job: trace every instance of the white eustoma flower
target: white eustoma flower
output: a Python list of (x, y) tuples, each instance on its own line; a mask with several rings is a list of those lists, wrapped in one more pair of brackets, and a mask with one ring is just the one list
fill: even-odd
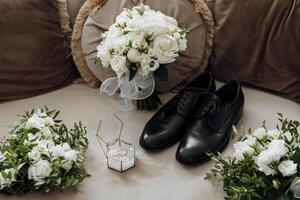
[(69, 144), (68, 143), (64, 143), (63, 142), (62, 147), (64, 150), (64, 151), (68, 151), (72, 150)]
[(28, 133), (27, 135), (28, 139), (25, 139), (23, 143), (24, 147), (25, 146), (32, 144), (35, 144), (40, 140), (42, 136), (40, 132), (38, 132), (34, 134), (32, 133)]
[(255, 130), (253, 134), (253, 136), (258, 137), (256, 138), (261, 139), (267, 135), (267, 131), (263, 128), (259, 128)]
[(63, 147), (61, 145), (57, 145), (53, 147), (50, 149), (51, 157), (52, 155), (53, 159), (58, 159), (56, 158), (63, 157), (65, 155), (65, 151)]
[(286, 144), (284, 140), (274, 140), (270, 142), (268, 146), (268, 150), (267, 150), (273, 161), (277, 161), (287, 153), (288, 153), (288, 147), (287, 149)]
[(36, 147), (35, 147), (31, 150), (32, 151), (28, 153), (29, 160), (30, 159), (34, 161), (38, 161), (41, 157), (41, 154), (38, 148)]
[(273, 129), (275, 130), (271, 130), (267, 131), (267, 135), (275, 139), (278, 139), (279, 138), (281, 134), (279, 130), (277, 129)]
[(28, 130), (34, 128), (40, 129), (44, 127), (45, 125), (44, 126), (44, 122), (43, 118), (40, 118), (35, 112), (28, 120), (26, 123), (25, 128), (26, 129)]
[(44, 126), (54, 126), (55, 122), (54, 121), (51, 117), (47, 117), (43, 118), (43, 120)]
[(45, 127), (41, 129), (40, 132), (41, 132), (43, 137), (46, 139), (52, 139), (53, 137), (52, 133), (50, 129), (51, 128)]
[(45, 127), (46, 126), (53, 126), (55, 124), (54, 120), (50, 117), (49, 116), (43, 117), (38, 117), (40, 116), (36, 113), (34, 113), (28, 120), (25, 125), (25, 129), (29, 130), (30, 129), (34, 128), (41, 129)]
[(116, 55), (115, 57), (114, 55), (111, 61), (111, 65), (112, 69), (117, 75), (119, 77), (121, 76), (128, 71), (128, 69), (126, 65), (126, 60), (128, 59), (124, 56), (122, 56)]
[(150, 64), (150, 66), (149, 70), (152, 72), (156, 71), (159, 67), (160, 66), (158, 60), (152, 60)]
[(264, 174), (268, 176), (271, 175), (275, 175), (276, 173), (277, 172), (268, 165), (272, 162), (271, 156), (270, 158), (269, 153), (267, 150), (265, 150), (261, 152), (258, 156), (256, 160), (257, 161), (255, 161), (258, 166), (258, 170), (264, 173), (266, 173)]
[(30, 166), (28, 170), (28, 179), (36, 181), (40, 181), (45, 178), (50, 176), (50, 175), (52, 171), (51, 165), (50, 165), (49, 161), (45, 160), (39, 160), (38, 162)]
[(38, 140), (37, 146), (36, 146), (41, 154), (43, 155), (50, 156), (50, 149), (55, 146), (55, 143), (51, 140), (40, 140), (39, 142)]
[(297, 173), (297, 164), (290, 160), (287, 160), (283, 161), (279, 164), (278, 169), (280, 172), (284, 177), (291, 176)]
[(256, 139), (255, 137), (249, 136), (248, 136), (246, 140), (239, 142), (235, 143), (234, 146), (234, 151), (235, 149), (233, 156), (238, 160), (243, 160), (245, 154), (250, 155), (252, 155), (255, 151), (253, 147), (255, 145)]
[(4, 161), (6, 158), (4, 154), (0, 151), (0, 163)]
[(61, 167), (67, 171), (68, 171), (72, 168), (73, 164), (71, 161), (65, 160), (63, 161), (62, 162)]
[(279, 161), (288, 151), (287, 147), (285, 146), (285, 142), (282, 140), (272, 140), (268, 145), (267, 149), (262, 151), (258, 156), (256, 160), (256, 164), (258, 165), (260, 171), (264, 172), (267, 175), (272, 175), (276, 174), (276, 171), (269, 166), (272, 162)]
[(71, 150), (66, 152), (65, 151), (64, 157), (66, 160), (71, 161), (76, 161), (77, 157), (77, 152), (75, 150)]
[[(13, 168), (9, 168), (11, 169), (6, 169), (2, 172), (0, 172), (0, 189), (2, 189), (6, 187), (11, 185), (14, 181), (16, 181), (15, 177), (16, 175), (16, 170)], [(1, 174), (3, 173), (7, 175), (7, 176), (11, 176), (9, 177), (3, 178), (5, 177)]]
[(44, 111), (43, 113), (41, 109), (37, 109), (36, 112), (37, 115), (42, 118), (47, 117), (47, 115)]

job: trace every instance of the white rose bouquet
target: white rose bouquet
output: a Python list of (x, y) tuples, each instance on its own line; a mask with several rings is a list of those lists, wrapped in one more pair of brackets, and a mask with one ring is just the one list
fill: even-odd
[(216, 163), (215, 167), (207, 175), (207, 179), (222, 181), (224, 190), (228, 194), (225, 199), (236, 200), (244, 200), (248, 199), (255, 200), (261, 199), (284, 200), (300, 199), (300, 139), (298, 131), (299, 125), (298, 121), (289, 120), (284, 118), (282, 114), (278, 114), (280, 123), (274, 130), (268, 130), (264, 122), (261, 128), (257, 129), (251, 134), (251, 130), (248, 131), (248, 134), (244, 134), (234, 146), (234, 155), (223, 157), (219, 155), (211, 157)]
[(86, 131), (81, 122), (75, 124), (73, 129), (68, 130), (66, 126), (56, 119), (60, 111), (51, 111), (47, 108), (34, 110), (28, 112), (23, 116), (21, 116), (20, 121), (11, 127), (8, 137), (3, 139), (0, 144), (0, 192), (8, 194), (20, 194), (32, 191), (40, 191), (49, 192), (55, 190), (62, 190), (66, 188), (75, 188), (87, 175), (83, 167), (84, 159), (84, 153), (88, 146), (88, 141), (86, 137)]
[(131, 100), (138, 100), (137, 105), (139, 110), (156, 110), (160, 101), (158, 97), (154, 92), (155, 83), (153, 75), (159, 68), (166, 64), (174, 62), (181, 52), (186, 50), (187, 46), (186, 31), (178, 27), (177, 21), (173, 18), (165, 15), (158, 11), (151, 10), (149, 6), (141, 5), (130, 9), (126, 8), (116, 19), (116, 22), (103, 35), (103, 40), (97, 48), (98, 54), (97, 56), (101, 61), (104, 68), (110, 67), (116, 73), (117, 77), (108, 79), (104, 81), (101, 87), (101, 92), (107, 93), (108, 95), (112, 95), (116, 93), (119, 88), (120, 96), (123, 100), (123, 110), (132, 110), (133, 106)]

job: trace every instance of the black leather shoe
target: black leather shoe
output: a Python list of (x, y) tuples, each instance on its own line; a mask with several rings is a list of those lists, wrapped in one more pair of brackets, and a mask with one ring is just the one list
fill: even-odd
[(151, 151), (160, 150), (175, 144), (181, 140), (184, 135), (180, 131), (182, 127), (188, 120), (190, 115), (197, 104), (200, 97), (205, 93), (210, 92), (214, 92), (216, 87), (213, 76), (210, 72), (205, 72), (202, 74), (183, 89), (173, 98), (166, 104), (148, 121), (140, 138), (140, 145), (143, 149)]
[(230, 139), (231, 129), (234, 124), (237, 124), (241, 117), (244, 105), (244, 95), (240, 83), (236, 81), (231, 81), (218, 90), (215, 94), (209, 94), (210, 103), (202, 105), (206, 107), (199, 107), (200, 112), (207, 111), (205, 117), (199, 117), (196, 110), (183, 132), (184, 136), (177, 150), (176, 159), (181, 163), (185, 165), (192, 165), (201, 163), (210, 159), (206, 152), (215, 153), (220, 152), (225, 149)]

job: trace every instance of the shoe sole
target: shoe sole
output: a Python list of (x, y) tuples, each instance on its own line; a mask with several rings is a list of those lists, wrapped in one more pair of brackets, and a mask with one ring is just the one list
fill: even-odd
[[(211, 160), (211, 157), (207, 155), (206, 154), (202, 156), (202, 157), (195, 161), (190, 162), (182, 161), (177, 157), (177, 153), (176, 156), (176, 160), (183, 165), (190, 166), (194, 166), (202, 164)], [(212, 152), (214, 154), (220, 153), (224, 151), (228, 145), (229, 142), (231, 137), (231, 133), (230, 133), (224, 142), (220, 145), (218, 149)], [(242, 117), (243, 113), (243, 106), (241, 110), (235, 120), (233, 124), (233, 125), (237, 125)], [(231, 129), (230, 130), (231, 132)]]

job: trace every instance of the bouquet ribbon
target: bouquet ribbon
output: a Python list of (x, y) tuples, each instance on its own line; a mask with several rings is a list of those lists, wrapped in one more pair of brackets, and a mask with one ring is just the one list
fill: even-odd
[(154, 91), (155, 85), (155, 81), (151, 73), (150, 75), (149, 75), (145, 77), (137, 73), (134, 78), (130, 81), (129, 75), (123, 75), (119, 77), (114, 77), (106, 79), (102, 84), (100, 88), (100, 93), (104, 93), (110, 96), (111, 96), (115, 95), (119, 90), (121, 99), (115, 105), (122, 111), (131, 111), (135, 108), (133, 103), (132, 100), (140, 100), (145, 99), (151, 96), (151, 95)]

